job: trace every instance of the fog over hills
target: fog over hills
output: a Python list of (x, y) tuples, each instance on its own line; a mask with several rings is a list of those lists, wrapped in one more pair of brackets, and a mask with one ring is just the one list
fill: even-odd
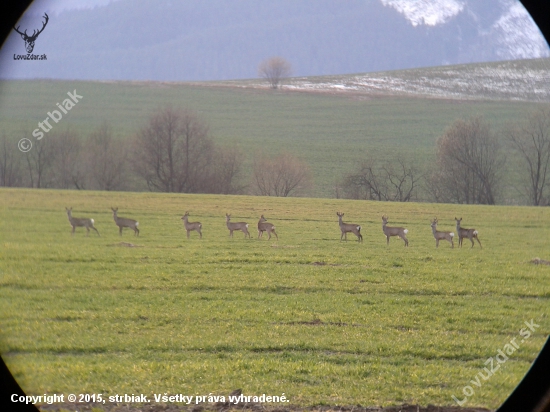
[(79, 2), (74, 6), (65, 1), (41, 0), (34, 5), (17, 25), (29, 32), (42, 27), (44, 12), (50, 16), (47, 26), (37, 39), (33, 53), (39, 55), (46, 54), (48, 60), (14, 60), (14, 55), (26, 55), (23, 40), (14, 30), (0, 52), (0, 78), (37, 78), (190, 81), (257, 78), (257, 65), (268, 57), (279, 55), (291, 62), (294, 76), (328, 75), (369, 72), (476, 62), (548, 57), (550, 50), (535, 24), (517, 0), (350, 0), (345, 2), (332, 0), (210, 0), (206, 2), (197, 0), (166, 1), (130, 0)]

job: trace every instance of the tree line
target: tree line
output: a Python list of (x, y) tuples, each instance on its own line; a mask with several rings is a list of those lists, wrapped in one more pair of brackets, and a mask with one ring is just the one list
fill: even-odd
[[(89, 190), (143, 190), (182, 193), (249, 194), (267, 196), (307, 196), (312, 188), (312, 173), (309, 165), (294, 155), (284, 151), (276, 155), (259, 151), (254, 154), (249, 176), (244, 173), (245, 156), (239, 148), (220, 145), (211, 135), (205, 122), (192, 110), (175, 108), (168, 106), (157, 110), (132, 137), (116, 138), (110, 126), (104, 123), (87, 136), (80, 136), (73, 130), (52, 131), (43, 139), (35, 141), (32, 149), (25, 153), (20, 152), (15, 141), (4, 133), (0, 137), (0, 186)], [(521, 185), (518, 189), (525, 202), (532, 205), (549, 205), (550, 155), (550, 106), (532, 113), (522, 122), (498, 133), (481, 117), (455, 120), (437, 141), (435, 158), (427, 167), (403, 153), (397, 153), (390, 159), (384, 160), (374, 155), (366, 156), (354, 166), (354, 170), (338, 179), (335, 197), (385, 201), (421, 201), (474, 204), (496, 204), (502, 201), (504, 188), (507, 183), (507, 155), (512, 154), (520, 165)]]
[(259, 151), (255, 154), (251, 177), (245, 176), (243, 169), (245, 156), (238, 148), (219, 145), (209, 132), (207, 124), (193, 110), (165, 107), (156, 111), (132, 137), (117, 138), (108, 124), (104, 123), (87, 136), (81, 136), (74, 130), (53, 131), (40, 140), (33, 141), (33, 147), (23, 154), (18, 148), (17, 141), (3, 133), (0, 137), (0, 186), (7, 187), (51, 188), (84, 190), (129, 191), (149, 190), (159, 192), (237, 194), (253, 194), (271, 196), (289, 196), (306, 194), (312, 182), (308, 164), (286, 151), (274, 156)]
[(418, 166), (417, 160), (398, 153), (391, 159), (384, 161), (374, 156), (365, 158), (356, 166), (355, 171), (346, 175), (337, 188), (337, 197), (404, 202), (414, 200), (440, 203), (483, 204), (493, 205), (503, 201), (505, 185), (509, 183), (510, 170), (507, 166), (511, 156), (519, 163), (520, 187), (516, 188), (522, 198), (530, 205), (541, 206), (550, 205), (549, 181), (550, 177), (550, 107), (544, 107), (532, 113), (521, 123), (511, 126), (497, 134), (481, 116), (456, 120), (436, 142), (436, 155), (431, 164), (424, 168)]

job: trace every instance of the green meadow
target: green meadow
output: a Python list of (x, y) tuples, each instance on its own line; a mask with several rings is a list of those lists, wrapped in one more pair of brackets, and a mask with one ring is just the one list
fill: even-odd
[[(468, 385), (475, 390), (464, 406), (498, 407), (519, 382), (543, 345), (549, 332), (550, 266), (531, 264), (532, 258), (550, 259), (550, 208), (373, 202), (330, 199), (4, 189), (0, 190), (0, 353), (28, 394), (61, 393), (142, 394), (225, 395), (239, 387), (245, 395), (283, 395), (295, 406), (420, 404), (456, 405), (452, 397), (464, 399), (463, 388)], [(463, 249), (444, 242), (436, 249), (429, 222), (437, 215), (440, 230), (454, 230), (454, 217), (463, 217), (463, 226), (477, 228), (483, 249), (465, 240)], [(519, 346), (492, 376), (476, 385), (470, 383), (513, 338)], [(391, 224), (407, 227), (410, 247), (394, 237), (387, 246), (381, 227), (381, 215), (388, 214)], [(78, 228), (73, 237), (64, 207), (73, 207), (73, 216), (94, 218), (101, 237)], [(344, 221), (361, 225), (364, 242), (359, 244), (350, 233), (347, 242), (341, 241), (336, 211), (345, 212)], [(120, 238), (109, 207), (119, 207), (119, 216), (139, 220), (140, 237), (126, 229)], [(280, 239), (257, 239), (255, 227), (261, 213), (275, 226)], [(248, 221), (253, 239), (247, 239), (238, 231), (229, 239), (224, 213), (232, 213), (232, 221)], [(203, 240), (194, 231), (187, 240), (180, 218), (188, 209), (191, 221), (203, 222)], [(531, 319), (539, 326), (528, 339), (518, 333)], [(104, 86), (89, 87), (79, 110)], [(81, 110), (79, 120), (91, 128), (96, 124)], [(315, 97), (321, 106), (332, 97)], [(352, 100), (340, 99), (341, 104), (353, 106)], [(61, 91), (74, 86), (56, 85)], [(95, 109), (109, 110), (100, 104)]]
[[(306, 161), (312, 169), (313, 185), (309, 197), (336, 197), (335, 187), (347, 173), (354, 171), (358, 162), (369, 156), (381, 160), (393, 159), (400, 155), (415, 162), (418, 168), (425, 171), (434, 161), (437, 140), (456, 119), (483, 116), (497, 134), (510, 125), (519, 123), (543, 104), (517, 101), (490, 101), (371, 95), (350, 92), (345, 93), (274, 91), (266, 89), (247, 88), (244, 81), (240, 87), (230, 82), (227, 86), (186, 83), (139, 82), (104, 82), (34, 80), (30, 81), (0, 81), (0, 131), (13, 139), (14, 144), (24, 136), (35, 142), (32, 132), (67, 95), (74, 90), (83, 97), (43, 139), (55, 138), (54, 132), (72, 129), (84, 137), (91, 133), (104, 122), (108, 122), (117, 138), (132, 137), (154, 112), (165, 105), (195, 110), (207, 125), (214, 140), (223, 145), (240, 148), (243, 153), (244, 183), (249, 183), (252, 162), (258, 150), (275, 155), (285, 150)], [(509, 153), (503, 196), (499, 203), (526, 204), (513, 154)], [(133, 190), (146, 190), (145, 183)], [(426, 192), (421, 188), (420, 199)]]

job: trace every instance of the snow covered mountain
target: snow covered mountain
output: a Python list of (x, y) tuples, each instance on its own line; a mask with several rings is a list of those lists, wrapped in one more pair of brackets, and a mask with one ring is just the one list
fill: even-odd
[(94, 7), (71, 7), (69, 0), (39, 0), (17, 25), (30, 32), (42, 26), (44, 13), (50, 13), (48, 25), (36, 41), (34, 54), (48, 56), (45, 60), (31, 61), (13, 58), (25, 53), (22, 37), (13, 31), (0, 51), (0, 78), (46, 78), (124, 80), (199, 81), (256, 78), (259, 63), (268, 57), (279, 55), (291, 62), (294, 76), (328, 75), (371, 72), (442, 65), (546, 57), (550, 56), (550, 49), (531, 18), (518, 0), (348, 0), (344, 2), (339, 0), (177, 0), (88, 0)]
[(549, 57), (548, 46), (529, 14), (519, 1), (514, 0), (379, 0), (385, 5), (393, 8), (403, 15), (413, 26), (434, 26), (447, 24), (454, 18), (459, 19), (461, 14), (475, 26), (483, 43), (494, 47), (496, 56), (504, 60), (544, 57)]

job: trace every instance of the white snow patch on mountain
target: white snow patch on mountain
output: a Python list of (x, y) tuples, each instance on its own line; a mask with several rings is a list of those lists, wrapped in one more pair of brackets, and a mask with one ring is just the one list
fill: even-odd
[(415, 26), (424, 24), (425, 25), (433, 26), (444, 23), (454, 16), (461, 12), (465, 6), (465, 1), (461, 0), (380, 0), (384, 5), (392, 7), (402, 14)]
[(534, 57), (546, 57), (550, 56), (550, 50), (539, 30), (529, 14), (520, 2), (513, 2), (507, 12), (502, 15), (493, 25), (492, 30), (495, 39), (498, 39), (498, 45), (497, 54), (504, 59), (522, 59)]

